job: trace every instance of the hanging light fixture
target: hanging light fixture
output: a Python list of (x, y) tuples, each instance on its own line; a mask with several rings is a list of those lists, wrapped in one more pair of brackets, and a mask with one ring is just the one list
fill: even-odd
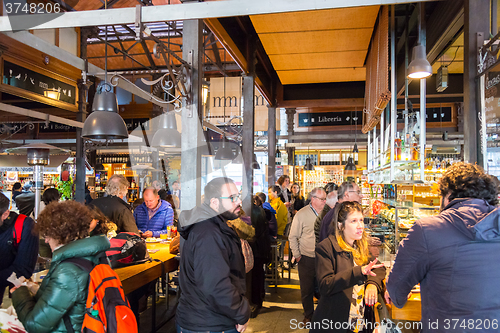
[(159, 127), (153, 137), (151, 145), (156, 148), (177, 148), (181, 147), (181, 134), (178, 132), (177, 127), (176, 119), (174, 111), (168, 111), (159, 116)]
[(106, 171), (106, 170), (103, 164), (102, 163), (102, 159), (103, 158), (99, 157), (99, 163), (95, 166), (94, 170), (97, 172), (99, 172)]
[(113, 91), (113, 87), (107, 82), (107, 27), (106, 25), (105, 36), (105, 80), (99, 84), (96, 90), (92, 107), (92, 112), (86, 120), (83, 127), (81, 137), (89, 139), (123, 139), (128, 138), (128, 131), (125, 123), (121, 116), (118, 113), (118, 104), (116, 95)]
[(225, 134), (223, 137), (222, 145), (217, 151), (215, 155), (215, 159), (218, 160), (232, 160), (234, 159), (234, 155), (232, 150), (228, 142), (227, 141)]
[(253, 155), (252, 168), (255, 169), (260, 169), (260, 166), (257, 160), (257, 157), (255, 153)]
[(418, 44), (413, 49), (413, 57), (411, 62), (408, 68), (408, 77), (414, 79), (421, 79), (426, 78), (432, 75), (432, 67), (426, 57), (426, 53), (425, 46)]
[(344, 170), (347, 171), (356, 171), (357, 169), (356, 165), (354, 164), (353, 159), (350, 155), (348, 158), (347, 164), (345, 166)]
[(304, 170), (308, 171), (312, 171), (315, 170), (314, 166), (311, 162), (311, 158), (309, 156), (309, 146), (308, 148), (308, 157), (306, 158), (306, 162), (304, 166)]

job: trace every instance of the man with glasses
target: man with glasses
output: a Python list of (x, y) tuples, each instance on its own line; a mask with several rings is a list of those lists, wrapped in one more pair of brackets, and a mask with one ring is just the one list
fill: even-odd
[(179, 273), (180, 287), (182, 291), (176, 313), (177, 332), (224, 332), (233, 333), (245, 331), (250, 317), (250, 308), (249, 303), (245, 296), (246, 287), (245, 280), (245, 265), (239, 237), (227, 224), (227, 220), (235, 220), (240, 212), (241, 196), (232, 179), (220, 177), (214, 179), (207, 184), (204, 190), (204, 202), (199, 206), (189, 211), (184, 211), (180, 216), (180, 234), (185, 240), (181, 250), (180, 268)]
[(338, 208), (339, 204), (345, 201), (354, 201), (362, 204), (362, 195), (361, 190), (357, 184), (353, 181), (347, 181), (342, 183), (337, 192), (338, 198), (337, 204), (326, 214), (322, 221), (320, 229), (319, 238), (319, 243), (330, 235), (333, 230), (330, 229), (330, 225), (336, 211), (336, 208)]
[(299, 210), (293, 219), (289, 237), (290, 245), (293, 254), (298, 264), (298, 269), (301, 293), (301, 298), (304, 311), (304, 318), (303, 323), (310, 322), (314, 311), (314, 303), (313, 299), (315, 287), (315, 255), (316, 239), (314, 231), (314, 225), (316, 218), (323, 208), (326, 201), (326, 193), (323, 188), (317, 187), (312, 190), (310, 194), (311, 198), (310, 204)]

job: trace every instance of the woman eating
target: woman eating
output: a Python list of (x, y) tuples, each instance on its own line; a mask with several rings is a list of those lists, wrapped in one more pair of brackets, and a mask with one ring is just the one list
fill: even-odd
[(338, 214), (333, 220), (335, 232), (316, 246), (316, 274), (321, 296), (312, 320), (310, 332), (361, 332), (363, 328), (364, 306), (373, 306), (377, 302), (378, 296), (382, 289), (382, 282), (385, 277), (385, 268), (383, 264), (376, 264), (377, 260), (370, 255), (368, 248), (368, 236), (364, 230), (362, 207), (359, 203), (347, 201), (340, 204)]
[(93, 217), (88, 209), (83, 205), (74, 201), (55, 202), (48, 204), (38, 217), (37, 222), (39, 232), (50, 246), (53, 252), (52, 262), (49, 271), (43, 280), (38, 290), (24, 286), (12, 290), (13, 304), (20, 320), (28, 332), (46, 333), (44, 332), (67, 332), (65, 324), (65, 317), (75, 332), (81, 331), (86, 307), (87, 293), (89, 274), (72, 263), (63, 261), (70, 258), (83, 258), (98, 263), (97, 255), (110, 248), (110, 244), (105, 235), (89, 237), (89, 229)]

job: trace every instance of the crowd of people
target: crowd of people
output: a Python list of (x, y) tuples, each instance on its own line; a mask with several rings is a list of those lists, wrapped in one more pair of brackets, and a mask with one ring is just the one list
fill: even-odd
[[(496, 285), (500, 278), (500, 270), (492, 259), (500, 249), (500, 232), (497, 182), (478, 166), (459, 162), (447, 169), (440, 180), (441, 214), (416, 221), (401, 244), (391, 272), (377, 259), (380, 240), (370, 236), (361, 204), (361, 191), (357, 184), (351, 181), (315, 188), (304, 198), (297, 183), (290, 184), (289, 176), (283, 176), (264, 193), (258, 193), (253, 197), (251, 211), (243, 212), (241, 194), (233, 181), (224, 177), (213, 179), (206, 185), (201, 205), (179, 214), (180, 252), (179, 282), (181, 291), (176, 312), (177, 332), (244, 332), (250, 319), (259, 315), (265, 297), (265, 273), (271, 258), (271, 243), (277, 239), (289, 240), (293, 261), (297, 264), (304, 317), (301, 324), (312, 332), (362, 332), (367, 326), (366, 315), (381, 298), (397, 307), (403, 307), (414, 285), (420, 284), (422, 299), (422, 332), (460, 332), (450, 328), (454, 321), (481, 324), (483, 333), (498, 331), (498, 325), (493, 325), (500, 313), (500, 294)], [(48, 194), (36, 224), (31, 218), (9, 211), (9, 200), (0, 194), (0, 251), (4, 259), (0, 264), (0, 288), (12, 287), (6, 279), (14, 272), (19, 276), (31, 277), (39, 250), (39, 237), (43, 238), (52, 253), (52, 263), (49, 272), (38, 289), (30, 286), (11, 289), (14, 307), (29, 332), (66, 332), (65, 317), (76, 331), (81, 327), (88, 276), (64, 259), (74, 257), (84, 257), (90, 260), (109, 247), (108, 231), (139, 233), (146, 237), (159, 237), (177, 219), (172, 204), (160, 197), (165, 194), (154, 187), (144, 189), (144, 200), (131, 211), (123, 199), (128, 184), (123, 176), (110, 176), (105, 197), (93, 200), (89, 206), (71, 201), (58, 202), (58, 198)], [(20, 228), (18, 216), (25, 217)], [(15, 237), (16, 232), (22, 233), (22, 237)]]

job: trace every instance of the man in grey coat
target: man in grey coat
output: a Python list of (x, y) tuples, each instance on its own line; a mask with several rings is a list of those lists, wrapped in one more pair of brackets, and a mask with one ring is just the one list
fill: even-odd
[(314, 310), (314, 304), (313, 300), (315, 285), (315, 255), (316, 239), (314, 231), (314, 225), (316, 218), (323, 208), (326, 200), (326, 194), (323, 188), (316, 187), (310, 192), (311, 198), (311, 202), (296, 213), (293, 220), (289, 236), (290, 246), (293, 254), (298, 264), (298, 269), (300, 284), (302, 304), (304, 309), (304, 323), (311, 321)]
[(496, 206), (498, 202), (498, 191), (493, 178), (485, 173), (478, 165), (458, 163), (447, 169), (439, 183), (441, 199), (441, 211), (439, 215), (421, 219), (415, 223), (401, 244), (391, 273), (387, 283), (387, 289), (391, 299), (396, 307), (403, 307), (411, 290), (416, 284), (420, 283), (422, 306), (422, 332), (498, 332), (500, 323), (500, 267), (499, 263), (500, 243), (500, 210)]

